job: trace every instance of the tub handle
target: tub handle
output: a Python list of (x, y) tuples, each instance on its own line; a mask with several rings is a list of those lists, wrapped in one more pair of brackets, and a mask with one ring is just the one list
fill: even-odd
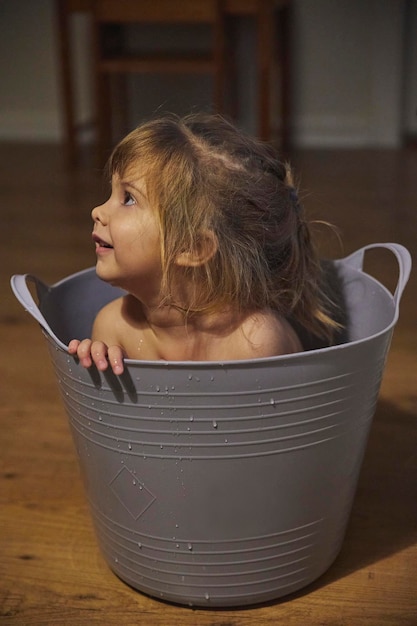
[(41, 326), (54, 340), (61, 347), (66, 350), (67, 346), (57, 337), (42, 314), (37, 303), (36, 303), (28, 286), (28, 282), (34, 283), (39, 300), (52, 289), (35, 276), (30, 274), (25, 274), (23, 275), (13, 275), (10, 282), (13, 293), (25, 309)]
[(399, 273), (397, 285), (393, 297), (396, 310), (398, 309), (400, 300), (405, 287), (408, 281), (412, 265), (411, 256), (408, 250), (400, 244), (394, 243), (378, 243), (374, 244), (370, 244), (356, 251), (343, 259), (343, 263), (347, 264), (357, 270), (363, 270), (364, 257), (367, 250), (379, 248), (386, 249), (392, 252), (396, 258), (399, 266)]

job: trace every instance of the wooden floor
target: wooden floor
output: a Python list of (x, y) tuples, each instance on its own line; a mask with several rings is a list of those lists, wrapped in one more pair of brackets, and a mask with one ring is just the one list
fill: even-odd
[[(203, 610), (174, 606), (146, 597), (123, 584), (107, 567), (98, 549), (82, 487), (73, 446), (44, 341), (37, 325), (16, 301), (8, 286), (10, 274), (31, 272), (51, 283), (95, 262), (90, 237), (90, 209), (104, 197), (105, 189), (97, 172), (89, 165), (72, 174), (65, 171), (60, 150), (56, 147), (0, 145), (1, 279), (0, 320), (1, 361), (0, 450), (0, 623), (26, 626), (34, 624), (184, 626), (417, 626), (417, 279), (414, 271), (402, 300), (400, 320), (395, 333), (347, 534), (341, 553), (329, 571), (304, 591), (269, 604), (240, 610)], [(312, 217), (330, 221), (340, 229), (340, 239), (323, 228), (320, 243), (324, 255), (343, 256), (368, 243), (392, 240), (406, 245), (416, 259), (417, 247), (417, 151), (303, 151), (292, 156), (299, 175), (304, 199)], [(396, 264), (389, 254), (379, 252), (371, 256), (368, 269), (389, 286), (395, 283)]]

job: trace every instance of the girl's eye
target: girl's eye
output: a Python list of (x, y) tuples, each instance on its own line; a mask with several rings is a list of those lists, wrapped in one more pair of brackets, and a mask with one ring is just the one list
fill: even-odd
[(135, 200), (133, 196), (129, 192), (125, 191), (124, 194), (124, 199), (123, 204), (126, 206), (130, 206), (134, 204), (135, 204)]

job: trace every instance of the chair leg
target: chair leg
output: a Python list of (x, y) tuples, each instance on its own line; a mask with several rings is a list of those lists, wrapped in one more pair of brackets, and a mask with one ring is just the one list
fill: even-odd
[(214, 28), (213, 36), (214, 62), (215, 67), (214, 78), (214, 107), (217, 112), (222, 112), (225, 108), (225, 85), (226, 63), (226, 58), (225, 13), (222, 7), (222, 0), (217, 0), (217, 16)]
[(127, 133), (129, 125), (128, 118), (128, 74), (122, 71), (118, 72), (109, 72), (100, 65), (104, 55), (116, 55), (125, 52), (125, 31), (122, 25), (116, 24), (107, 24), (103, 26), (97, 21), (94, 27), (93, 36), (96, 81), (95, 90), (96, 114), (96, 141), (98, 166), (102, 167), (106, 162), (114, 145), (115, 138), (119, 139)]
[(69, 24), (67, 4), (66, 0), (57, 0), (56, 4), (59, 38), (59, 48), (61, 67), (61, 92), (63, 111), (63, 128), (64, 134), (65, 156), (68, 167), (72, 168), (76, 165), (77, 159), (76, 132), (72, 70), (70, 58), (70, 43)]
[(94, 92), (94, 115), (96, 136), (95, 138), (97, 167), (102, 168), (107, 160), (108, 152), (111, 142), (111, 91), (110, 76), (100, 68), (101, 51), (102, 43), (102, 34), (99, 22), (93, 21), (92, 26), (92, 34), (91, 38), (92, 42), (93, 58)]
[(238, 39), (237, 34), (236, 19), (231, 18), (226, 15), (224, 24), (225, 28), (225, 36), (224, 57), (225, 61), (224, 76), (225, 83), (224, 106), (224, 111), (228, 113), (232, 119), (237, 120), (239, 116), (239, 108), (238, 85), (237, 56), (236, 52)]
[(98, 71), (96, 79), (96, 130), (97, 164), (100, 168), (104, 166), (108, 158), (112, 142), (112, 118), (111, 95), (111, 75)]
[(258, 84), (258, 133), (260, 138), (264, 140), (269, 140), (271, 133), (271, 118), (270, 106), (271, 84), (271, 78), (273, 51), (274, 28), (273, 23), (273, 8), (271, 2), (259, 2), (257, 21), (257, 62)]
[(129, 78), (129, 74), (123, 73), (113, 73), (111, 76), (111, 94), (112, 114), (113, 124), (111, 136), (112, 143), (117, 141), (128, 133), (129, 129), (129, 91), (128, 86)]
[(291, 64), (292, 60), (291, 53), (291, 3), (286, 4), (288, 5), (283, 6), (277, 15), (278, 19), (277, 29), (278, 35), (278, 43), (279, 51), (278, 51), (281, 67), (281, 118), (282, 130), (281, 134), (282, 150), (285, 152), (289, 152), (291, 148), (291, 91), (292, 87), (291, 80)]

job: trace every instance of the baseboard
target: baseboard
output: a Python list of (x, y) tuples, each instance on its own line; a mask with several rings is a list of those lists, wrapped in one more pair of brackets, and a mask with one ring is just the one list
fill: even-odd
[[(363, 118), (359, 117), (335, 116), (300, 116), (294, 118), (292, 122), (293, 136), (293, 144), (298, 147), (305, 148), (327, 147), (332, 148), (397, 147), (401, 146), (401, 137), (385, 129), (380, 133)], [(58, 115), (54, 112), (49, 113), (20, 111), (0, 112), (0, 141), (59, 142), (63, 140), (62, 126)], [(81, 125), (79, 139), (82, 143), (91, 143), (93, 136), (91, 126), (88, 123)]]
[(389, 147), (394, 148), (401, 146), (401, 134), (387, 128), (377, 129), (369, 120), (362, 117), (346, 116), (324, 116), (300, 116), (295, 118), (292, 125), (293, 131), (293, 144), (299, 147), (310, 148), (324, 147), (337, 148)]
[(60, 121), (55, 111), (47, 112), (19, 111), (12, 111), (0, 111), (0, 140), (4, 141), (51, 142), (57, 142), (62, 140), (62, 133)]

